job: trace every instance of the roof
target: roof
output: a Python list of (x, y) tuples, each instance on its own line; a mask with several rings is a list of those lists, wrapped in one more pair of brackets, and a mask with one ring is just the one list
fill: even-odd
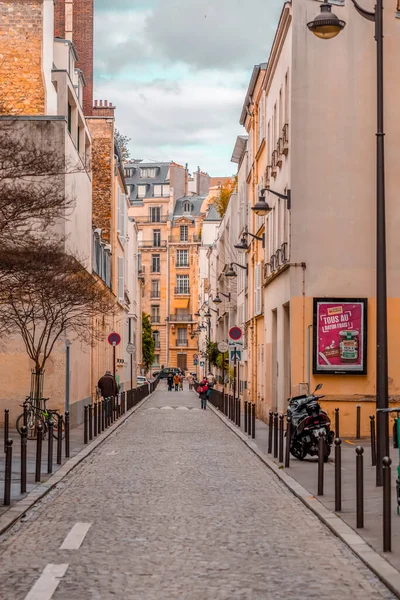
[(218, 186), (219, 185), (223, 185), (231, 181), (232, 179), (232, 177), (212, 177), (210, 180), (210, 187)]
[[(124, 163), (125, 174), (127, 169), (134, 169), (133, 174), (129, 177), (125, 175), (126, 184), (131, 186), (130, 199), (132, 203), (138, 200), (138, 185), (148, 185), (145, 198), (152, 198), (154, 195), (154, 191), (153, 186), (163, 184), (169, 185), (170, 169), (172, 162), (151, 162), (129, 161)], [(146, 168), (156, 168), (156, 173), (155, 177), (141, 177), (141, 170)]]
[(254, 66), (247, 93), (245, 99), (240, 119), (240, 124), (244, 125), (249, 108), (252, 103), (252, 98), (259, 74), (261, 71), (265, 71), (269, 63), (261, 63)]
[[(184, 215), (193, 218), (200, 215), (202, 206), (207, 196), (205, 195), (203, 196), (187, 196), (176, 200), (174, 211), (174, 218), (180, 217)], [(191, 205), (191, 209), (190, 213), (184, 211), (184, 206), (185, 202), (189, 202)]]
[(221, 218), (219, 213), (215, 205), (216, 204), (211, 204), (209, 208), (209, 210), (205, 219), (205, 221), (210, 222), (220, 222)]
[(247, 146), (248, 136), (246, 135), (239, 135), (236, 140), (233, 152), (231, 159), (231, 162), (239, 164), (241, 161), (246, 150)]

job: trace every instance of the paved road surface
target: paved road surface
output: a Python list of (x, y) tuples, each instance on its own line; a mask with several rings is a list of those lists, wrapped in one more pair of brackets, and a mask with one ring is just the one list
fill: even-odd
[(0, 549), (0, 599), (5, 600), (90, 600), (94, 599), (173, 600), (302, 600), (317, 599), (365, 600), (392, 599), (392, 595), (358, 559), (314, 517), (210, 411), (200, 411), (198, 398), (190, 392), (168, 392), (162, 388), (125, 424), (103, 444), (33, 511), (3, 539)]

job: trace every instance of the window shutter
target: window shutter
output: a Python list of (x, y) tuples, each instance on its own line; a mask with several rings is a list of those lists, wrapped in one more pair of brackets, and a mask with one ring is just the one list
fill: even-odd
[(258, 316), (262, 314), (262, 299), (261, 276), (261, 272), (262, 266), (260, 262), (256, 266), (254, 272), (255, 276), (254, 285), (254, 316)]
[(124, 300), (124, 258), (122, 257), (118, 257), (118, 300), (121, 302), (125, 301)]

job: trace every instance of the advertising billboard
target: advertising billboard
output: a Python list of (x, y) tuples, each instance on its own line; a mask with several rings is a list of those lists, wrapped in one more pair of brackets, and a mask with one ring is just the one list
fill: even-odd
[(365, 375), (367, 371), (367, 299), (314, 298), (313, 333), (313, 374), (330, 374)]

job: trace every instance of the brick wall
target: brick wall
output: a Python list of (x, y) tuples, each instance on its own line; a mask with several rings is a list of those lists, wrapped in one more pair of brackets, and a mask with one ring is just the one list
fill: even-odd
[(83, 105), (84, 114), (88, 116), (92, 114), (93, 98), (93, 77), (94, 33), (94, 0), (79, 0), (74, 2), (73, 33), (73, 40), (78, 54), (79, 60), (77, 67), (83, 71), (86, 81), (86, 86), (84, 90)]
[(42, 8), (43, 0), (0, 0), (0, 113), (18, 115), (26, 114), (33, 115), (43, 114), (45, 109), (45, 93), (42, 75)]
[(54, 28), (54, 36), (65, 40), (65, 0), (54, 0), (54, 21), (55, 19)]

